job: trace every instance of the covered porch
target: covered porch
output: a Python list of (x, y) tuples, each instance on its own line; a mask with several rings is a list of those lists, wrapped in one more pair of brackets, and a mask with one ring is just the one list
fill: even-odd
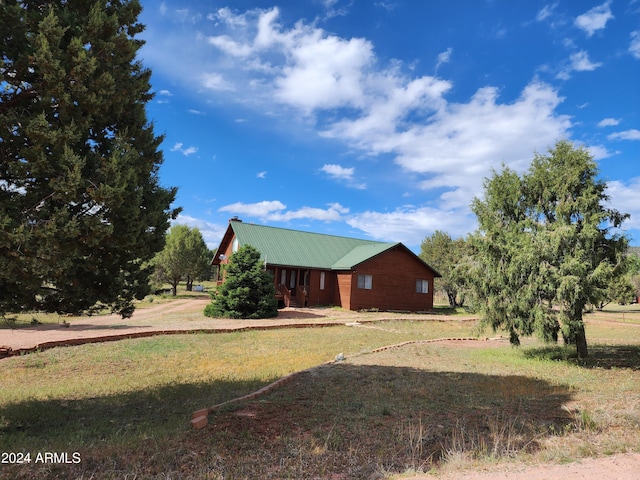
[(303, 268), (279, 266), (267, 265), (267, 272), (273, 277), (276, 293), (276, 298), (278, 302), (278, 308), (291, 307), (307, 307), (308, 305), (311, 270)]

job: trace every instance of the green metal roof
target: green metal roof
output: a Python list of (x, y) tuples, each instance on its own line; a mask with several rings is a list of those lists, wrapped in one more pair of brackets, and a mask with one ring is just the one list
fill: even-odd
[(348, 269), (398, 244), (381, 242), (307, 232), (246, 223), (239, 221), (230, 221), (231, 226), (240, 246), (249, 244), (261, 252), (262, 258), (269, 264), (276, 265), (339, 270)]
[(339, 270), (349, 269), (395, 246), (399, 245), (399, 243), (373, 243), (375, 244), (360, 245), (355, 247), (343, 257), (339, 259), (332, 265), (332, 269)]

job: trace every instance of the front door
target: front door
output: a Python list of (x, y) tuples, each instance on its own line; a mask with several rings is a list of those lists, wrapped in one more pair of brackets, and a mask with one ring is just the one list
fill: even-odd
[(289, 287), (291, 292), (291, 295), (294, 296), (296, 295), (296, 270), (291, 270), (290, 277)]

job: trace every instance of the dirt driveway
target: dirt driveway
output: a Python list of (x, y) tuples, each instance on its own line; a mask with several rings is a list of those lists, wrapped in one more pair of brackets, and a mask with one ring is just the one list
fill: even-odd
[[(357, 322), (361, 323), (385, 320), (411, 319), (416, 320), (442, 320), (442, 315), (407, 314), (401, 313), (359, 313), (330, 308), (309, 308), (301, 309), (289, 308), (281, 310), (277, 318), (261, 320), (243, 320), (211, 319), (201, 313), (210, 300), (205, 297), (190, 299), (181, 299), (136, 310), (131, 318), (123, 319), (117, 315), (66, 318), (69, 324), (43, 325), (17, 329), (0, 329), (0, 348), (14, 353), (36, 349), (153, 335), (200, 331), (220, 332), (241, 330), (249, 328), (260, 329), (279, 328), (289, 326), (316, 326)], [(520, 464), (501, 466), (489, 471), (444, 471), (437, 475), (403, 476), (402, 479), (421, 480), (453, 480), (461, 478), (468, 480), (582, 480), (586, 479), (609, 480), (635, 480), (640, 478), (640, 454), (630, 453), (595, 459), (585, 459), (566, 465), (545, 465), (531, 466)], [(474, 318), (457, 316), (455, 320), (466, 321)]]
[(640, 478), (640, 454), (629, 453), (600, 458), (588, 458), (564, 465), (538, 465), (534, 466), (518, 464), (512, 466), (502, 467), (483, 472), (465, 471), (450, 472), (439, 475), (433, 475), (406, 477), (401, 477), (412, 480), (456, 480), (460, 479), (469, 480), (583, 480), (591, 479), (596, 480), (636, 480)]

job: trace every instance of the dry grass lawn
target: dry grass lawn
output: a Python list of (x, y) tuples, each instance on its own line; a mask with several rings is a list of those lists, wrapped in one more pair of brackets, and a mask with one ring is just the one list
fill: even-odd
[[(577, 362), (570, 348), (543, 345), (529, 339), (517, 350), (503, 340), (423, 342), (431, 339), (476, 336), (476, 325), (455, 318), (445, 321), (399, 321), (318, 329), (290, 329), (210, 335), (158, 337), (51, 350), (0, 361), (0, 452), (46, 452), (79, 452), (82, 461), (76, 464), (47, 464), (1, 465), (0, 478), (273, 478), (364, 479), (425, 472), (456, 471), (510, 462), (561, 462), (628, 451), (640, 452), (640, 311), (625, 310), (625, 319), (613, 311), (588, 316), (587, 330), (592, 355), (586, 363)], [(189, 428), (190, 412), (249, 393), (284, 375), (322, 364), (342, 352), (347, 360), (311, 369), (267, 395), (230, 405), (209, 417), (210, 424), (200, 431)], [(377, 348), (409, 341), (424, 341), (374, 352)]]

